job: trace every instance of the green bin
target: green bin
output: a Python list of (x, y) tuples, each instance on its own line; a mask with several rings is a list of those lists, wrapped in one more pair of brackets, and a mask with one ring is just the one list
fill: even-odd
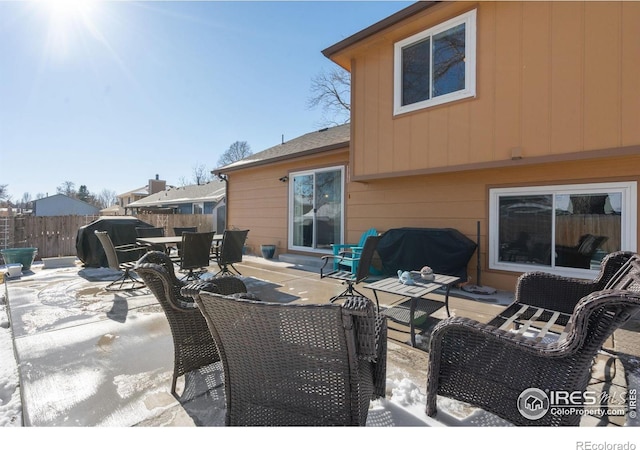
[(4, 260), (5, 264), (18, 263), (22, 264), (23, 270), (30, 270), (31, 264), (32, 264), (37, 253), (38, 248), (34, 248), (16, 248), (0, 249), (0, 253)]

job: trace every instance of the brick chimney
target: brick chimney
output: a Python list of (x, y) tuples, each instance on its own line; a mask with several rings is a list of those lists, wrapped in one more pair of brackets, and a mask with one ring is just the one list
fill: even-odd
[(160, 180), (158, 174), (156, 174), (155, 179), (150, 179), (148, 185), (149, 195), (159, 192), (160, 192), (166, 189), (166, 181), (164, 180)]

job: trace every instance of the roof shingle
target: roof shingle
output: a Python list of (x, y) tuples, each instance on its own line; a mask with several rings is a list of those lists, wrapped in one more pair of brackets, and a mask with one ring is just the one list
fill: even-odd
[(243, 159), (222, 167), (213, 170), (212, 173), (217, 174), (228, 172), (235, 170), (264, 164), (278, 160), (286, 159), (298, 156), (307, 153), (313, 153), (327, 151), (348, 145), (350, 138), (350, 124), (342, 125), (311, 132), (291, 140), (251, 155)]

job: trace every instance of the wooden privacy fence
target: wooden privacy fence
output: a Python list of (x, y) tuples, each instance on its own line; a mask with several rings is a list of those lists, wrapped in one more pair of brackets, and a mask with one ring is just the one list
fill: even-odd
[[(38, 248), (36, 259), (63, 256), (76, 256), (76, 238), (78, 229), (101, 217), (99, 216), (48, 216), (44, 217), (32, 216), (22, 216), (10, 217), (1, 225), (5, 228), (3, 236), (7, 236), (3, 242), (4, 248), (15, 247), (19, 248), (30, 247)], [(212, 215), (208, 214), (195, 215), (177, 214), (173, 215), (141, 214), (136, 217), (154, 226), (165, 227), (165, 235), (173, 235), (173, 227), (197, 227), (199, 231), (218, 231), (213, 229)]]

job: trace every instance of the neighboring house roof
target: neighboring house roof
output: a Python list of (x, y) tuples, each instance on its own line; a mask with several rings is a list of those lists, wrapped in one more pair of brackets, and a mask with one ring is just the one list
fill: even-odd
[(202, 185), (192, 185), (180, 187), (173, 187), (148, 196), (144, 198), (128, 204), (125, 208), (151, 207), (155, 207), (175, 205), (189, 203), (212, 202), (218, 202), (225, 197), (225, 183), (220, 180), (215, 180)]
[(149, 190), (148, 185), (120, 194), (118, 194), (117, 197), (121, 197), (133, 195), (144, 195), (144, 196), (148, 195)]
[(112, 205), (112, 206), (100, 210), (100, 213), (106, 215), (124, 215), (125, 211), (126, 210), (122, 207), (118, 205)]
[(213, 170), (212, 173), (218, 174), (274, 162), (280, 160), (284, 160), (295, 157), (328, 151), (341, 148), (349, 144), (350, 138), (350, 124), (342, 125), (311, 132), (291, 140), (257, 153), (251, 155), (243, 159), (222, 167)]
[(54, 213), (58, 212), (62, 215), (71, 214), (78, 214), (99, 213), (99, 208), (94, 205), (83, 201), (76, 198), (70, 197), (64, 194), (55, 194), (53, 195), (34, 200), (33, 201), (33, 211), (35, 215), (55, 215)]
[(349, 47), (354, 44), (366, 39), (388, 28), (397, 24), (407, 18), (419, 12), (430, 8), (438, 4), (444, 2), (438, 1), (419, 1), (376, 23), (333, 45), (322, 51), (323, 55), (331, 60), (331, 56)]

